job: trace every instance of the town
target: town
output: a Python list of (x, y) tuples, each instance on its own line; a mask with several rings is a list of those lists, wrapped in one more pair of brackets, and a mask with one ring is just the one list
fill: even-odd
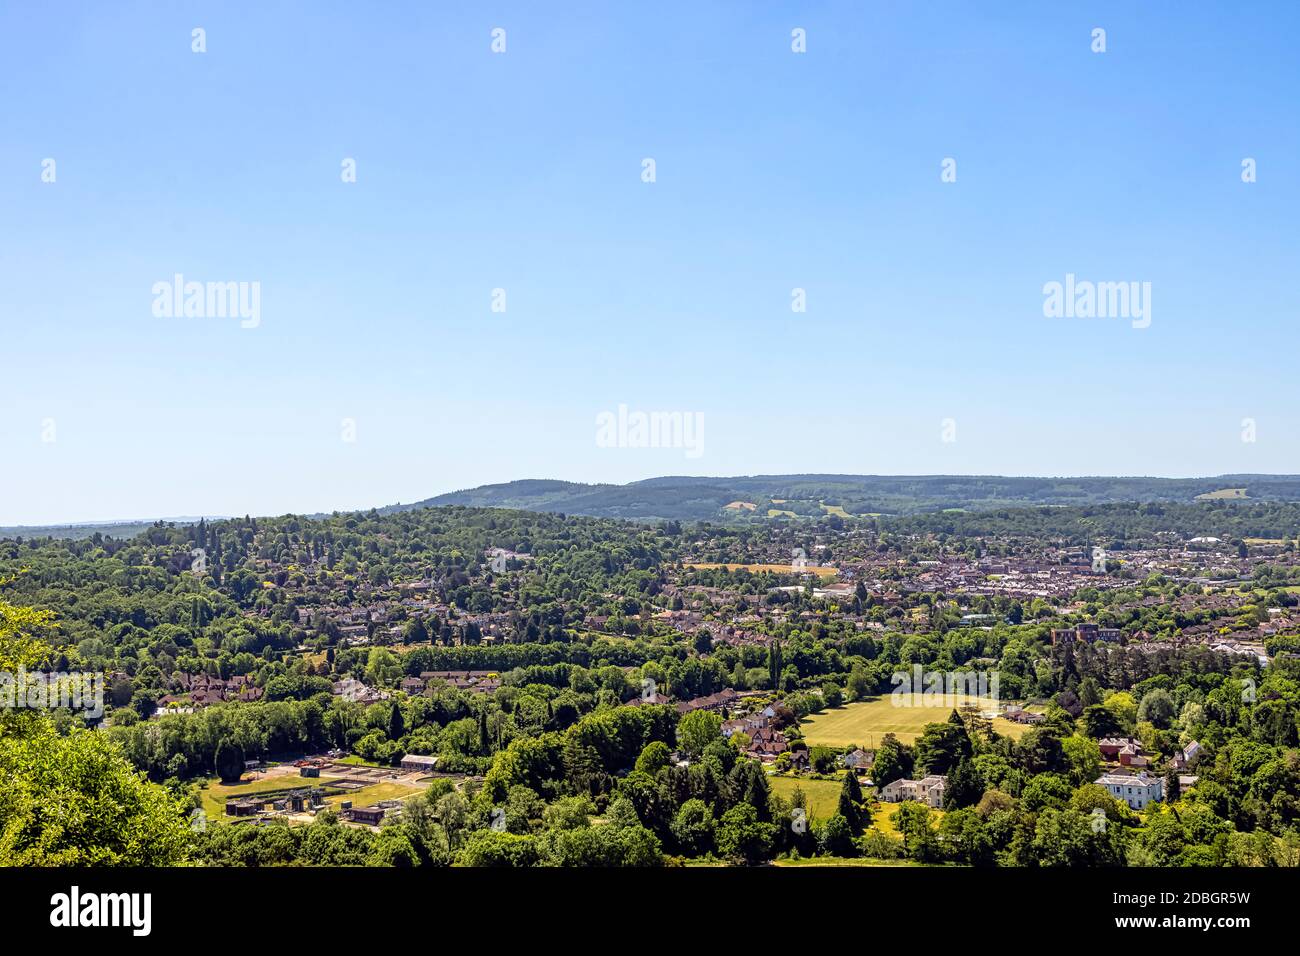
[(1298, 507), (1196, 506), (1178, 531), (1140, 520), (1145, 506), (1114, 506), (1111, 533), (1067, 509), (1000, 513), (960, 518), (970, 529), (934, 530), (934, 515), (855, 517), (839, 508), (816, 519), (779, 517), (760, 527), (726, 521), (682, 526), (462, 507), (154, 525), (135, 538), (0, 540), (6, 599), (53, 611), (61, 650), (52, 663), (102, 668), (107, 680), (104, 714), (85, 720), (198, 821), (188, 852), (216, 864), (272, 853), (283, 862), (571, 863), (591, 853), (608, 865), (705, 859), (736, 863), (833, 859), (977, 865), (1137, 865), (1140, 861), (1292, 864), (1297, 860), (1300, 778), (1285, 758), (1297, 741), (1292, 675), (1300, 647)]

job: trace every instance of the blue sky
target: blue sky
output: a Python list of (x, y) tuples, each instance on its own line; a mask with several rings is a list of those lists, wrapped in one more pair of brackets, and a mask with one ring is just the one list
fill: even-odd
[[(1300, 305), (1300, 73), (1295, 63), (1300, 7), (1293, 3), (859, 3), (469, 4), (244, 3), (10, 4), (0, 8), (0, 320), (6, 347), (0, 437), (10, 456), (0, 481), (0, 525), (170, 515), (306, 512), (369, 507), (525, 476), (620, 482), (658, 475), (798, 472), (1201, 475), (1231, 472), (1300, 472), (1295, 351)], [(1089, 280), (1151, 282), (1151, 320), (1044, 318), (1042, 285), (1070, 274)], [(188, 281), (260, 283), (260, 325), (242, 329), (237, 318), (156, 318), (152, 288), (180, 272)], [(702, 415), (704, 453), (597, 445), (596, 415), (619, 407)], [(207, 53), (191, 52), (192, 28), (206, 30)], [(1240, 181), (1245, 157), (1256, 159), (1258, 182)], [(795, 27), (807, 31), (807, 53), (790, 51)], [(1093, 28), (1106, 29), (1106, 53), (1091, 52)], [(946, 157), (957, 160), (957, 182), (939, 180)], [(490, 50), (494, 27), (506, 29), (506, 53)], [(806, 289), (807, 312), (791, 311), (793, 288)], [(356, 160), (357, 182), (341, 181), (343, 159)], [(55, 159), (56, 182), (41, 182), (44, 159)], [(645, 157), (656, 161), (656, 182), (641, 181)], [(1241, 441), (1244, 418), (1255, 420), (1256, 442)], [(506, 312), (490, 309), (496, 288), (506, 289)], [(943, 419), (954, 420), (956, 441), (941, 441)]]

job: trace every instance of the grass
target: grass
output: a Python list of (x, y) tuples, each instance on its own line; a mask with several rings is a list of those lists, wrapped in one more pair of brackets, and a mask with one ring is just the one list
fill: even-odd
[(1248, 497), (1246, 488), (1229, 488), (1201, 494), (1196, 496), (1196, 500), (1213, 500), (1236, 499), (1244, 499)]
[[(237, 785), (222, 784), (214, 778), (201, 792), (201, 803), (205, 813), (211, 819), (224, 819), (226, 799), (232, 798), (315, 787), (326, 786), (340, 778), (335, 777), (305, 778), (291, 776), (279, 776)], [(403, 799), (417, 793), (421, 789), (384, 781), (357, 790), (325, 796), (325, 803), (336, 806), (344, 800), (350, 800), (353, 806), (367, 806), (389, 799)]]
[(807, 808), (809, 816), (814, 820), (825, 820), (834, 815), (837, 809), (840, 791), (843, 785), (841, 780), (830, 780), (803, 778), (784, 776), (772, 776), (768, 778), (772, 791), (789, 801), (795, 789), (802, 789), (807, 797)]
[[(912, 744), (927, 724), (946, 721), (954, 708), (950, 705), (934, 707), (909, 707), (895, 706), (890, 696), (874, 700), (853, 703), (804, 718), (801, 728), (809, 745), (820, 745), (836, 747), (859, 746), (869, 749), (877, 748), (886, 733), (894, 733), (902, 743)], [(993, 721), (994, 730), (1001, 734), (1017, 739), (1029, 728), (997, 716)]]
[(240, 784), (222, 784), (216, 777), (209, 781), (208, 786), (200, 791), (202, 807), (210, 818), (223, 818), (226, 799), (261, 794), (322, 786), (337, 778), (330, 777), (312, 778), (305, 778), (297, 776), (283, 775)]
[(797, 517), (796, 513), (790, 510), (778, 509), (768, 509), (767, 514), (769, 518), (784, 516), (793, 518)]
[(375, 761), (366, 760), (356, 755), (351, 754), (334, 760), (336, 763), (344, 765), (371, 767), (377, 768), (384, 767), (388, 765)]
[(778, 860), (774, 861), (774, 865), (780, 867), (913, 867), (923, 865), (908, 859), (887, 860), (864, 858), (846, 858), (818, 856), (818, 857)]
[[(758, 573), (766, 571), (781, 574), (790, 574), (795, 573), (792, 564), (737, 564), (695, 563), (687, 566), (696, 569), (709, 569), (724, 568), (729, 571), (744, 569), (754, 573)], [(816, 574), (820, 577), (825, 578), (833, 577), (839, 572), (834, 568), (808, 565), (804, 571)]]
[(841, 506), (837, 505), (830, 505), (822, 504), (821, 507), (826, 514), (838, 516), (844, 518), (848, 518), (852, 516)]
[(372, 805), (384, 800), (404, 799), (420, 792), (420, 788), (414, 788), (399, 784), (387, 782), (372, 785), (349, 793), (340, 794), (326, 798), (326, 803), (336, 805), (344, 801), (351, 801), (353, 807), (363, 807)]
[[(874, 803), (872, 807), (872, 825), (869, 829), (877, 830), (890, 836), (896, 837), (900, 836), (896, 823), (897, 813), (902, 804), (886, 803)], [(936, 827), (944, 814), (943, 810), (930, 808), (931, 820)]]

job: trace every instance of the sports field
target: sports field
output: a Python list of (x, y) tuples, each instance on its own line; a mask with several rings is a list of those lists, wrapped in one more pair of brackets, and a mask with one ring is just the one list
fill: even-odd
[[(809, 745), (820, 745), (836, 747), (855, 746), (871, 749), (877, 748), (885, 734), (894, 733), (902, 743), (913, 743), (926, 724), (947, 721), (954, 706), (895, 706), (893, 698), (886, 696), (875, 700), (853, 703), (804, 718), (801, 728)], [(997, 716), (993, 721), (993, 729), (999, 733), (1017, 739), (1029, 728)], [(977, 703), (981, 710), (989, 705)]]

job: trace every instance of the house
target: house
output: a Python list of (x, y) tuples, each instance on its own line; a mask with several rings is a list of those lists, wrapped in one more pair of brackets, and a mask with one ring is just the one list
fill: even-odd
[(1131, 747), (1141, 754), (1141, 743), (1134, 738), (1122, 737), (1112, 737), (1110, 738), (1101, 738), (1098, 742), (1099, 749), (1104, 760), (1111, 761), (1119, 760), (1120, 751), (1127, 747)]
[(416, 771), (431, 772), (435, 769), (438, 759), (436, 756), (431, 756), (412, 754), (408, 754), (401, 759), (401, 769), (409, 771)]
[(679, 714), (683, 715), (696, 710), (704, 710), (721, 711), (732, 705), (740, 699), (740, 694), (732, 688), (727, 688), (715, 694), (676, 703), (676, 708)]
[(1141, 773), (1133, 775), (1114, 773), (1107, 773), (1102, 775), (1094, 782), (1105, 787), (1114, 797), (1125, 801), (1132, 809), (1142, 809), (1150, 803), (1161, 801), (1163, 797), (1163, 783), (1160, 778)]
[(1143, 752), (1141, 747), (1133, 744), (1128, 744), (1118, 750), (1118, 761), (1121, 766), (1139, 768), (1148, 766), (1150, 762)]
[(1171, 764), (1175, 770), (1191, 769), (1199, 760), (1203, 753), (1203, 749), (1197, 741), (1193, 741), (1180, 751), (1175, 753), (1171, 759)]
[(374, 703), (387, 698), (388, 694), (369, 687), (352, 677), (348, 677), (332, 684), (332, 694), (350, 701), (366, 704)]
[(425, 681), (418, 677), (407, 677), (402, 679), (399, 685), (399, 689), (403, 692), (409, 695), (418, 695), (423, 692), (425, 685)]
[(866, 751), (859, 748), (843, 756), (842, 760), (846, 767), (860, 773), (870, 769), (874, 763), (874, 753)]
[(638, 696), (627, 702), (626, 706), (640, 706), (663, 705), (670, 704), (673, 699), (656, 691), (648, 695)]
[(922, 802), (935, 809), (942, 808), (944, 794), (946, 790), (946, 775), (930, 775), (920, 780), (902, 779), (896, 780), (884, 786), (879, 792), (880, 800), (884, 802), (897, 803), (908, 801)]
[(463, 670), (457, 671), (445, 670), (443, 671), (425, 671), (420, 673), (419, 677), (426, 682), (426, 687), (432, 690), (435, 686), (446, 686), (458, 690), (463, 690), (475, 693), (494, 693), (501, 685), (499, 674), (491, 671), (477, 670)]
[(1081, 643), (1092, 643), (1097, 641), (1110, 642), (1120, 641), (1120, 630), (1115, 628), (1103, 628), (1094, 623), (1080, 623), (1073, 628), (1053, 628), (1050, 633), (1052, 645), (1073, 641)]
[(1045, 715), (1028, 711), (1016, 706), (1012, 706), (1007, 709), (1003, 716), (1007, 719), (1016, 723), (1028, 725), (1033, 725), (1041, 723), (1046, 719)]
[(763, 761), (769, 761), (789, 748), (784, 734), (770, 727), (765, 726), (752, 732), (751, 741), (746, 753)]

